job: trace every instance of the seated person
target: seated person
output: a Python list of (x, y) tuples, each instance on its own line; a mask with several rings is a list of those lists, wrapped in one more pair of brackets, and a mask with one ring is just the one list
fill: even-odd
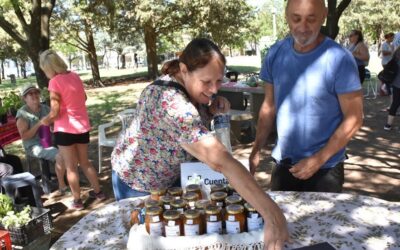
[(58, 181), (60, 194), (63, 195), (68, 188), (64, 180), (65, 168), (62, 158), (59, 153), (57, 148), (52, 146), (48, 147), (44, 147), (41, 143), (38, 131), (43, 124), (43, 119), (47, 116), (51, 109), (46, 105), (40, 103), (40, 90), (35, 86), (30, 84), (22, 88), (21, 95), (25, 103), (18, 111), (16, 116), (17, 122), (16, 124), (23, 143), (24, 148), (27, 154), (31, 156), (55, 162), (55, 169)]

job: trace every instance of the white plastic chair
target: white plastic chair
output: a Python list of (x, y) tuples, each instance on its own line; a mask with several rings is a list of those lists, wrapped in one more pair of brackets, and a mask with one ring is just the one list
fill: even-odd
[(129, 124), (133, 118), (136, 111), (135, 109), (126, 109), (126, 110), (119, 112), (117, 116), (119, 118), (114, 118), (114, 120), (112, 121), (98, 126), (98, 159), (99, 173), (101, 173), (102, 164), (102, 147), (113, 147), (116, 145), (117, 137), (107, 137), (106, 132), (107, 129), (114, 126), (119, 122), (121, 122), (121, 131), (124, 131)]

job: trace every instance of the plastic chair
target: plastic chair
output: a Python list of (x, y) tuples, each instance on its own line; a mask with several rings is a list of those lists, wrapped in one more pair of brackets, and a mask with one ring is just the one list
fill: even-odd
[(28, 172), (32, 173), (32, 165), (33, 161), (37, 160), (40, 170), (40, 176), (39, 176), (42, 181), (42, 184), (44, 193), (49, 194), (53, 190), (53, 186), (55, 186), (52, 181), (51, 177), (56, 175), (52, 173), (51, 174), (50, 167), (51, 162), (45, 159), (39, 158), (29, 155), (25, 152), (25, 155), (28, 168)]
[(15, 190), (18, 188), (27, 186), (31, 186), (33, 193), (35, 201), (37, 207), (43, 207), (43, 205), (41, 199), (41, 195), (40, 188), (36, 181), (35, 176), (34, 177), (31, 173), (26, 172), (4, 177), (0, 179), (0, 183), (2, 187), (4, 187), (6, 193), (13, 201), (15, 205)]
[(127, 127), (133, 118), (135, 114), (136, 110), (134, 109), (126, 109), (126, 110), (119, 112), (117, 116), (119, 118), (114, 118), (114, 120), (112, 121), (98, 126), (98, 151), (99, 173), (101, 173), (102, 164), (102, 147), (114, 147), (116, 144), (117, 137), (107, 137), (106, 133), (106, 129), (110, 128), (114, 126), (119, 122), (121, 122), (121, 131), (124, 131)]

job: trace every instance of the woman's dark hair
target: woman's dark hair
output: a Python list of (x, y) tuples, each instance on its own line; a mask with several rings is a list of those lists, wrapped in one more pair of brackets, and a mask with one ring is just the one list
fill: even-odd
[(388, 38), (394, 37), (394, 33), (392, 32), (385, 34), (384, 37), (386, 39), (390, 39)]
[(358, 39), (357, 38), (356, 44), (360, 42), (363, 42), (364, 40), (363, 35), (361, 31), (362, 30), (353, 30), (352, 29), (351, 34), (356, 35), (357, 35)]
[(179, 72), (179, 62), (185, 64), (189, 72), (191, 72), (199, 68), (206, 66), (213, 58), (215, 55), (225, 66), (226, 62), (225, 56), (221, 52), (217, 45), (216, 45), (211, 41), (207, 39), (203, 38), (196, 38), (191, 41), (185, 48), (182, 53), (179, 57), (179, 59), (175, 59), (167, 62), (163, 65), (161, 70), (162, 74), (167, 75), (173, 75)]

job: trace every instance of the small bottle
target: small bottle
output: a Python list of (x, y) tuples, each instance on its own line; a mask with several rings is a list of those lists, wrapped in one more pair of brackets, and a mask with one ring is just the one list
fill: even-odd
[(248, 203), (245, 203), (246, 212), (247, 226), (247, 231), (249, 232), (258, 230), (262, 230), (263, 226), (263, 219), (259, 213), (255, 210), (255, 208)]
[(198, 210), (192, 209), (194, 210), (188, 210), (184, 212), (184, 219), (183, 223), (184, 229), (184, 236), (188, 236), (201, 235), (204, 233), (204, 223), (201, 216), (200, 212)]
[(176, 198), (174, 199), (179, 199), (181, 198), (183, 193), (183, 189), (180, 187), (172, 187), (170, 188), (169, 188), (167, 192), (172, 196)]
[(150, 207), (146, 208), (145, 223), (146, 231), (152, 236), (163, 236), (163, 225), (162, 220), (163, 222), (162, 212), (162, 208), (158, 206), (154, 206), (156, 207)]
[(187, 202), (185, 200), (181, 199), (176, 199), (172, 201), (171, 200), (170, 206), (171, 204), (172, 209), (179, 211), (182, 215), (183, 213), (187, 208)]
[(225, 199), (225, 202), (226, 206), (233, 204), (237, 204), (241, 205), (243, 201), (242, 197), (238, 195), (234, 194), (229, 196), (228, 195)]
[(150, 194), (151, 192), (151, 194), (150, 198), (154, 200), (160, 200), (160, 198), (166, 194), (166, 189), (164, 188), (154, 188), (156, 189), (151, 189)]
[(215, 192), (211, 194), (211, 202), (212, 204), (222, 208), (226, 207), (225, 206), (225, 198), (227, 197), (227, 193), (225, 192)]
[(187, 185), (186, 188), (186, 192), (194, 192), (198, 194), (199, 195), (199, 199), (202, 199), (202, 193), (201, 186), (197, 184), (189, 184), (191, 185)]
[(187, 193), (183, 194), (182, 198), (186, 201), (189, 207), (189, 209), (195, 209), (195, 203), (198, 199), (199, 201), (199, 197), (198, 193), (194, 192), (185, 192)]
[(231, 153), (232, 151), (230, 137), (230, 114), (218, 113), (213, 117), (214, 127), (215, 133), (218, 140), (226, 147), (227, 151)]
[(181, 214), (179, 211), (175, 210), (168, 210), (163, 213), (164, 223), (165, 236), (167, 237), (178, 236), (182, 236), (183, 234), (183, 224), (182, 220), (180, 216)]
[(242, 205), (236, 204), (231, 204), (233, 205), (229, 205), (226, 207), (225, 220), (226, 230), (227, 234), (235, 234), (239, 233), (244, 232), (245, 228), (245, 224), (246, 220), (244, 212), (244, 208)]
[(224, 184), (212, 184), (210, 187), (210, 194), (211, 194), (215, 192), (226, 192), (227, 190)]
[(148, 199), (146, 200), (145, 201), (145, 207), (147, 208), (157, 206), (161, 207), (162, 204), (161, 201), (158, 200)]
[(222, 221), (223, 221), (222, 217), (221, 208), (217, 206), (213, 205), (208, 205), (210, 206), (207, 206), (205, 211), (206, 213), (206, 232), (207, 234), (211, 234), (215, 233), (222, 234)]
[(163, 205), (164, 210), (170, 210), (171, 208), (171, 202), (176, 199), (172, 196), (168, 195), (164, 196), (162, 196), (160, 200), (162, 203), (162, 207)]

